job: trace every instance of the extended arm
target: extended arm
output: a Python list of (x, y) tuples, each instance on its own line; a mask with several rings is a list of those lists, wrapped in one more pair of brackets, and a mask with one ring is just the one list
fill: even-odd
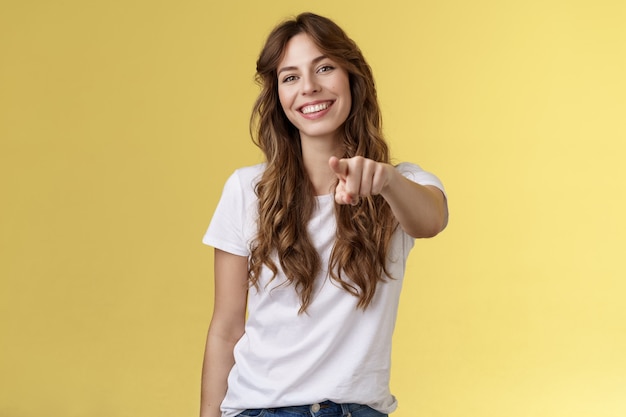
[(447, 204), (443, 192), (434, 186), (424, 186), (411, 181), (398, 172), (393, 166), (361, 157), (342, 159), (331, 157), (328, 163), (340, 180), (335, 193), (335, 199), (338, 204), (357, 204), (359, 196), (382, 195), (390, 206), (400, 225), (406, 233), (416, 238), (435, 236), (444, 229), (447, 224), (448, 213)]
[(447, 224), (447, 204), (443, 192), (435, 186), (428, 185), (424, 186), (409, 180), (388, 164), (390, 175), (389, 183), (383, 189), (381, 193), (390, 206), (399, 223), (406, 233), (416, 238), (433, 237), (443, 230)]
[(207, 337), (202, 375), (202, 383), (200, 417), (217, 417), (221, 416), (220, 406), (226, 393), (227, 387), (227, 377), (234, 363), (233, 348), (244, 332), (247, 293), (248, 285), (248, 267), (247, 258), (235, 255), (216, 249), (214, 260), (215, 280), (214, 309)]

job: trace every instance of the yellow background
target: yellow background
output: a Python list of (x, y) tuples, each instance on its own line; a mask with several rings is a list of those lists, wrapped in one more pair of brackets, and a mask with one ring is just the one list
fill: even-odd
[(200, 244), (225, 180), (234, 168), (258, 162), (261, 157), (249, 140), (247, 121), (257, 89), (253, 82), (255, 59), (269, 30), (285, 17), (308, 9), (333, 18), (358, 42), (375, 71), (388, 138), (397, 161), (410, 160), (439, 175), (448, 188), (451, 217), (448, 229), (436, 239), (419, 241), (411, 256), (395, 339), (391, 387), (401, 403), (395, 417), (433, 416), (456, 417), (605, 417), (626, 415), (626, 182), (626, 3), (620, 0), (440, 1), (232, 1), (3, 1), (0, 6), (0, 417), (173, 417), (197, 415), (201, 360), (212, 301), (212, 250)]

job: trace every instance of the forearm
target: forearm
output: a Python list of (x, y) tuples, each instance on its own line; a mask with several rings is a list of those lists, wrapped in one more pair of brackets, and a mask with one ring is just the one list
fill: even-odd
[(220, 406), (225, 396), (227, 388), (227, 377), (234, 364), (233, 348), (237, 340), (234, 336), (226, 337), (220, 334), (219, 330), (212, 327), (208, 331), (202, 374), (201, 402), (200, 417), (217, 417), (221, 416)]
[(389, 180), (381, 193), (390, 206), (400, 225), (406, 233), (416, 238), (429, 237), (435, 236), (445, 228), (447, 221), (447, 205), (442, 191), (433, 186), (424, 186), (411, 181), (391, 167)]

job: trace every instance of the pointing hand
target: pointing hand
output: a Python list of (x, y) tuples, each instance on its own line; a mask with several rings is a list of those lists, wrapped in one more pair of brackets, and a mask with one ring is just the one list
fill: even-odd
[(332, 156), (329, 160), (329, 165), (339, 180), (338, 184), (335, 191), (335, 200), (337, 204), (347, 204), (356, 205), (359, 201), (359, 197), (371, 196), (380, 194), (387, 185), (391, 176), (390, 170), (394, 170), (392, 166), (387, 164), (377, 162), (360, 156), (341, 159)]

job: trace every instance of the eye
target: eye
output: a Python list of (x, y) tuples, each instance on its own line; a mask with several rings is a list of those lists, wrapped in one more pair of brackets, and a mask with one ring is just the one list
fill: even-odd
[(289, 75), (289, 76), (284, 77), (282, 81), (284, 83), (288, 83), (296, 80), (297, 77), (293, 75)]
[(322, 73), (331, 71), (335, 68), (333, 66), (329, 65), (324, 65), (318, 69), (318, 73)]

